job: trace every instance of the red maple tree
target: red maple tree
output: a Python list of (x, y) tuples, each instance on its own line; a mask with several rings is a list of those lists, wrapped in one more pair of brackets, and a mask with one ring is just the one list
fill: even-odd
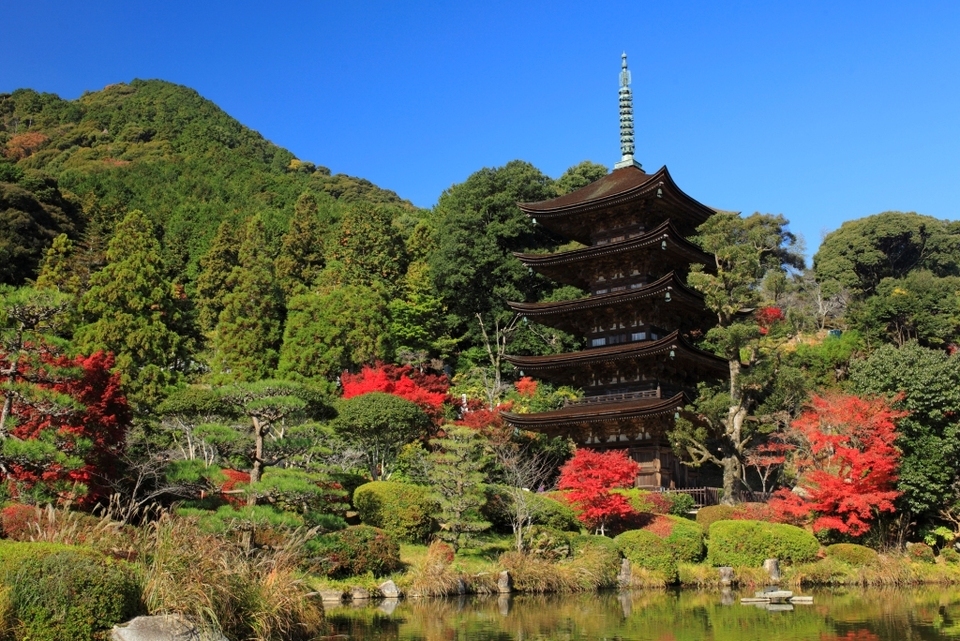
[(79, 461), (71, 464), (26, 456), (18, 456), (6, 462), (7, 471), (0, 479), (28, 489), (41, 483), (62, 498), (74, 500), (82, 504), (94, 501), (108, 493), (107, 484), (118, 472), (118, 457), (122, 450), (131, 418), (131, 412), (121, 387), (119, 374), (111, 373), (114, 362), (113, 355), (99, 351), (89, 356), (65, 357), (43, 351), (41, 358), (46, 374), (36, 377), (42, 381), (37, 386), (51, 392), (68, 396), (75, 406), (55, 410), (50, 406), (20, 402), (13, 402), (12, 414), (17, 418), (17, 425), (9, 431), (11, 436), (22, 441), (41, 440), (55, 443), (59, 451)]
[(567, 491), (566, 496), (578, 513), (578, 517), (584, 524), (597, 530), (601, 535), (605, 534), (605, 527), (610, 519), (627, 517), (634, 510), (625, 496), (612, 492), (613, 489), (631, 487), (634, 483), (640, 466), (622, 450), (612, 450), (601, 452), (586, 448), (581, 448), (560, 468), (559, 489)]
[(395, 395), (415, 403), (437, 422), (443, 418), (443, 405), (448, 397), (449, 382), (446, 376), (424, 373), (408, 365), (400, 366), (378, 362), (375, 366), (364, 366), (359, 374), (343, 373), (341, 379), (343, 390), (343, 398), (347, 399), (371, 392), (382, 392)]
[(756, 320), (760, 328), (760, 333), (764, 335), (768, 334), (770, 328), (779, 322), (785, 319), (785, 315), (781, 309), (775, 306), (769, 306), (758, 309), (755, 314)]
[(896, 439), (896, 421), (907, 413), (891, 409), (888, 401), (881, 398), (864, 398), (853, 395), (834, 394), (812, 397), (809, 409), (790, 425), (800, 445), (795, 462), (799, 480), (793, 491), (781, 488), (771, 502), (771, 507), (782, 518), (789, 520), (811, 520), (814, 531), (830, 529), (857, 537), (868, 532), (878, 512), (894, 512), (894, 501), (900, 494), (895, 488), (900, 453), (893, 444)]

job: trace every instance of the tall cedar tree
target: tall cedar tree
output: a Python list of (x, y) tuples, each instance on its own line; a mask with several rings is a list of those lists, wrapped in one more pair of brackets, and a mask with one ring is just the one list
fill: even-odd
[(260, 216), (254, 216), (246, 223), (239, 249), (238, 264), (231, 272), (226, 284), (227, 293), (223, 300), (224, 307), (219, 316), (215, 332), (214, 347), (215, 376), (223, 380), (254, 381), (271, 377), (277, 366), (281, 339), (283, 308), (280, 291), (273, 276), (273, 264), (267, 253), (266, 235)]
[(899, 452), (894, 445), (896, 438), (896, 421), (907, 414), (892, 409), (886, 400), (837, 394), (823, 397), (815, 396), (811, 398), (811, 407), (792, 423), (791, 427), (799, 443), (798, 454), (794, 462), (798, 476), (797, 485), (793, 491), (780, 489), (770, 504), (777, 513), (788, 518), (811, 519), (814, 531), (834, 530), (842, 534), (860, 536), (868, 532), (879, 512), (894, 512), (894, 501), (900, 494), (895, 488)]
[(28, 492), (37, 498), (73, 501), (86, 505), (108, 497), (110, 484), (119, 472), (119, 458), (131, 420), (131, 413), (120, 384), (120, 376), (110, 371), (114, 364), (113, 356), (97, 351), (94, 355), (69, 358), (45, 353), (40, 370), (36, 372), (50, 392), (64, 396), (73, 402), (71, 407), (59, 406), (53, 412), (35, 404), (15, 403), (12, 409), (18, 423), (3, 444), (4, 480), (11, 484), (17, 493)]
[(325, 265), (324, 248), (324, 241), (329, 223), (328, 211), (322, 220), (316, 197), (311, 193), (305, 192), (298, 198), (288, 231), (282, 237), (280, 251), (275, 261), (275, 270), (277, 281), (287, 300), (298, 294), (308, 291)]
[(613, 450), (601, 452), (586, 448), (581, 448), (561, 467), (558, 488), (568, 491), (567, 496), (577, 512), (580, 520), (586, 525), (597, 530), (600, 535), (605, 535), (606, 526), (611, 519), (626, 517), (632, 513), (633, 509), (624, 495), (612, 492), (614, 489), (630, 487), (635, 481), (639, 466), (636, 462), (629, 458), (626, 452), (621, 450)]
[(227, 293), (227, 284), (233, 269), (238, 266), (238, 239), (234, 224), (223, 222), (218, 228), (208, 251), (200, 260), (200, 271), (196, 283), (196, 303), (198, 310), (198, 323), (202, 332), (209, 335), (215, 330), (220, 314), (224, 307), (224, 299)]
[(432, 493), (439, 505), (438, 519), (441, 529), (437, 536), (453, 545), (455, 551), (474, 533), (482, 532), (490, 527), (490, 523), (483, 520), (480, 512), (486, 501), (484, 486), (485, 475), (484, 470), (488, 458), (482, 437), (470, 428), (453, 426), (446, 430), (446, 436), (430, 440), (435, 450), (428, 455)]
[(356, 285), (382, 289), (391, 297), (399, 292), (408, 263), (405, 246), (399, 230), (392, 222), (397, 210), (388, 206), (359, 203), (347, 209), (343, 215), (336, 233), (332, 234), (326, 245), (326, 258), (330, 264), (324, 285)]
[(388, 359), (391, 352), (387, 301), (381, 292), (374, 288), (355, 285), (324, 288), (320, 293), (310, 293), (297, 296), (290, 300), (278, 368), (281, 376), (292, 380), (335, 381), (345, 370), (356, 370), (364, 365)]
[(75, 335), (76, 348), (82, 353), (91, 353), (101, 350), (115, 353), (116, 368), (131, 399), (137, 403), (150, 405), (158, 401), (166, 388), (179, 380), (178, 369), (184, 361), (185, 342), (175, 329), (181, 322), (178, 302), (183, 292), (165, 278), (159, 243), (153, 233), (153, 227), (142, 211), (133, 210), (119, 223), (106, 251), (106, 266), (91, 276), (90, 287), (80, 300), (79, 311), (85, 324), (78, 328)]
[(687, 281), (692, 287), (703, 294), (707, 308), (717, 314), (717, 325), (707, 333), (707, 344), (720, 356), (729, 362), (729, 386), (727, 390), (709, 390), (702, 387), (695, 409), (698, 417), (694, 423), (681, 418), (670, 435), (676, 449), (686, 451), (696, 465), (711, 461), (723, 468), (724, 502), (733, 502), (735, 486), (741, 477), (744, 455), (753, 435), (746, 424), (746, 419), (766, 386), (761, 380), (745, 384), (744, 355), (748, 358), (746, 365), (758, 374), (764, 372), (759, 366), (762, 353), (757, 347), (762, 327), (744, 312), (762, 304), (761, 283), (768, 272), (784, 270), (785, 266), (802, 267), (802, 257), (792, 251), (796, 238), (785, 229), (788, 223), (782, 216), (756, 213), (746, 218), (731, 212), (719, 212), (699, 227), (695, 241), (716, 260), (712, 266), (693, 265)]

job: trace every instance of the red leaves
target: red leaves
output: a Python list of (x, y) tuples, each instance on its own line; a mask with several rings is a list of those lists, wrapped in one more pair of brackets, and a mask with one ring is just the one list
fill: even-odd
[(39, 467), (21, 461), (9, 464), (9, 479), (31, 486), (38, 483), (52, 486), (81, 484), (87, 487), (86, 496), (69, 496), (82, 502), (95, 500), (107, 492), (104, 481), (117, 473), (117, 458), (122, 448), (131, 419), (131, 413), (120, 384), (120, 375), (109, 372), (114, 363), (113, 355), (100, 351), (88, 356), (78, 356), (72, 359), (42, 351), (41, 359), (52, 370), (70, 373), (54, 376), (44, 376), (38, 387), (71, 397), (80, 407), (66, 411), (46, 411), (37, 405), (15, 404), (13, 409), (19, 423), (11, 432), (12, 436), (24, 440), (38, 439), (43, 433), (55, 432), (58, 446), (62, 452), (83, 457), (81, 466), (68, 468), (54, 463)]
[(400, 366), (378, 363), (375, 367), (365, 366), (359, 374), (342, 373), (341, 380), (343, 391), (343, 398), (347, 399), (371, 392), (382, 392), (395, 395), (415, 403), (437, 422), (442, 418), (442, 407), (447, 398), (449, 383), (446, 376), (421, 373), (410, 366)]
[(765, 336), (771, 327), (777, 323), (785, 319), (784, 313), (780, 308), (773, 306), (759, 308), (755, 315), (756, 320), (760, 328), (760, 333)]
[(521, 377), (514, 385), (517, 392), (521, 397), (533, 398), (536, 394), (538, 385), (537, 381), (529, 377)]
[(584, 448), (577, 450), (574, 456), (561, 467), (559, 485), (560, 490), (568, 490), (567, 496), (577, 511), (579, 519), (589, 526), (597, 528), (603, 533), (607, 521), (613, 517), (625, 517), (634, 512), (625, 496), (611, 492), (612, 489), (629, 487), (634, 484), (639, 465), (622, 450), (613, 450), (602, 452)]
[(813, 530), (834, 529), (841, 533), (858, 536), (868, 532), (878, 511), (894, 512), (893, 502), (900, 493), (893, 488), (900, 454), (893, 444), (897, 436), (894, 423), (906, 413), (893, 410), (884, 399), (868, 399), (850, 395), (835, 394), (811, 399), (811, 408), (792, 423), (792, 427), (802, 444), (795, 462), (798, 473), (798, 483), (794, 491), (780, 490), (770, 504), (779, 515), (788, 519), (806, 519), (813, 516)]

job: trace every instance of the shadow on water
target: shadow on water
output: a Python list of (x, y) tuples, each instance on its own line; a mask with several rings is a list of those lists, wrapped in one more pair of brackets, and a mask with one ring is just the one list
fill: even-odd
[(328, 610), (329, 633), (357, 640), (368, 639), (434, 641), (515, 641), (613, 639), (629, 641), (920, 641), (960, 638), (960, 588), (952, 586), (904, 590), (822, 589), (803, 592), (814, 597), (813, 605), (796, 605), (792, 611), (774, 611), (739, 603), (739, 596), (753, 596), (753, 592), (735, 593), (724, 598), (719, 591), (654, 591), (553, 596), (472, 596), (444, 599), (415, 599), (357, 607), (346, 605)]

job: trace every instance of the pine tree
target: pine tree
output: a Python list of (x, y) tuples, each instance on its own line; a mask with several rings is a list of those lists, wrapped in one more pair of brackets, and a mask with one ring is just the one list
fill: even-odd
[(227, 293), (226, 286), (233, 268), (238, 265), (238, 239), (233, 224), (224, 221), (219, 226), (208, 251), (200, 260), (200, 271), (196, 283), (196, 304), (199, 312), (198, 323), (202, 332), (209, 335), (215, 329), (220, 313), (223, 309), (223, 300)]
[(327, 224), (321, 217), (316, 198), (310, 192), (305, 192), (298, 198), (288, 231), (282, 236), (280, 252), (275, 262), (275, 270), (277, 281), (287, 300), (300, 293), (305, 293), (314, 282), (325, 264), (323, 245)]
[(407, 269), (408, 259), (405, 247), (398, 228), (392, 224), (393, 210), (388, 207), (358, 204), (346, 211), (339, 225), (338, 233), (333, 235), (327, 243), (327, 263), (335, 263), (339, 283), (383, 288), (391, 297), (397, 292)]
[(484, 487), (485, 475), (483, 471), (487, 457), (481, 437), (474, 430), (464, 427), (452, 427), (447, 429), (445, 438), (431, 439), (431, 444), (437, 449), (428, 456), (430, 464), (430, 478), (434, 496), (439, 505), (438, 519), (441, 525), (440, 538), (449, 542), (456, 550), (470, 534), (484, 531), (490, 527), (490, 523), (483, 520), (480, 511), (486, 502)]
[(280, 292), (273, 275), (272, 261), (267, 253), (267, 245), (263, 223), (258, 215), (249, 220), (244, 229), (238, 255), (238, 266), (233, 269), (225, 284), (228, 293), (223, 297), (223, 309), (219, 315), (214, 338), (214, 368), (218, 379), (239, 381), (253, 381), (269, 378), (276, 368), (281, 338), (283, 309)]
[(105, 268), (91, 276), (89, 289), (81, 298), (79, 309), (84, 324), (76, 330), (75, 344), (81, 353), (93, 353), (100, 350), (114, 353), (116, 360), (115, 368), (134, 402), (151, 404), (159, 400), (165, 387), (176, 383), (179, 378), (177, 368), (183, 360), (184, 341), (174, 329), (180, 321), (177, 300), (183, 293), (164, 277), (159, 243), (154, 236), (151, 224), (141, 210), (133, 210), (121, 221), (107, 247)]

